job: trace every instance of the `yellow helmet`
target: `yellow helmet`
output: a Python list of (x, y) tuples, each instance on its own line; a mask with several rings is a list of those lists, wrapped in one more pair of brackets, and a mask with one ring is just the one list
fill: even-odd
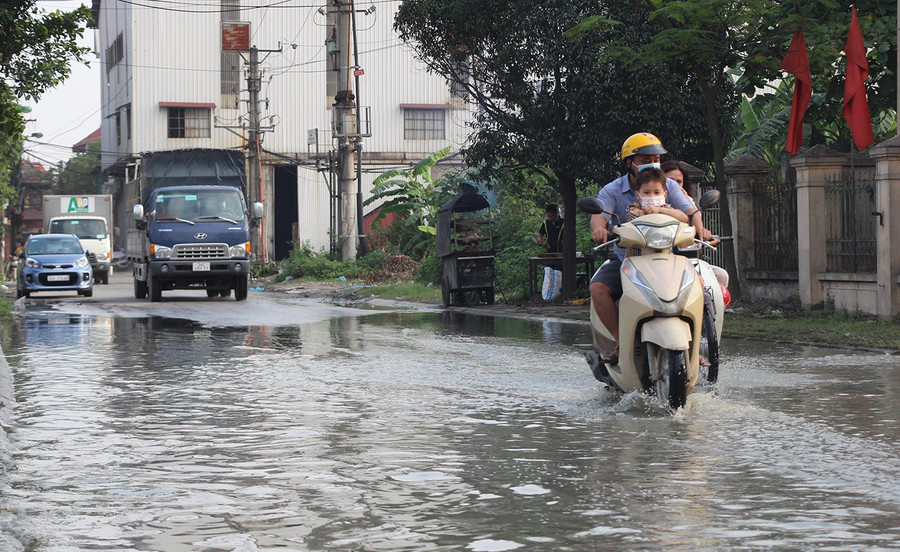
[(626, 139), (622, 146), (621, 153), (621, 161), (635, 154), (654, 155), (660, 155), (668, 153), (663, 147), (661, 142), (655, 135), (648, 133), (638, 133), (632, 135)]

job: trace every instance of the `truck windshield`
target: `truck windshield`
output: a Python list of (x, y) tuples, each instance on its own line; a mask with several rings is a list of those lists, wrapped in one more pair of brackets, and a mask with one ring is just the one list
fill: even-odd
[(225, 190), (180, 190), (160, 192), (155, 199), (155, 220), (160, 221), (164, 220), (190, 222), (221, 220), (231, 222), (236, 222), (246, 220), (240, 195), (237, 191)]
[(80, 239), (105, 239), (107, 236), (107, 229), (106, 222), (102, 220), (90, 219), (62, 219), (51, 221), (50, 226), (49, 233), (55, 233), (74, 234)]

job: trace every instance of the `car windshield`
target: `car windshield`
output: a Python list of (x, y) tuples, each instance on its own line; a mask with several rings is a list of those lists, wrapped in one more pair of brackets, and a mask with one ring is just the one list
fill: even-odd
[(47, 255), (70, 254), (82, 254), (83, 250), (78, 240), (73, 237), (61, 237), (57, 238), (49, 238), (33, 239), (29, 241), (26, 250), (26, 255)]
[(245, 216), (240, 194), (235, 190), (192, 190), (188, 191), (161, 192), (156, 196), (154, 209), (156, 220), (178, 220), (191, 222), (217, 220), (224, 220), (232, 222), (243, 221)]
[(107, 230), (105, 221), (93, 219), (63, 219), (59, 220), (50, 221), (50, 233), (70, 233), (75, 235), (80, 239), (105, 239), (107, 234)]

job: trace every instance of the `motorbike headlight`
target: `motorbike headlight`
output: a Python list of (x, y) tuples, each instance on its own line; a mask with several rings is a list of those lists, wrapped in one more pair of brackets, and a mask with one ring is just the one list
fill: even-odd
[(155, 258), (160, 259), (168, 259), (171, 257), (172, 251), (171, 247), (151, 244), (151, 253)]
[(678, 227), (677, 223), (660, 227), (647, 225), (636, 225), (644, 237), (648, 248), (661, 250), (673, 247)]
[(30, 268), (40, 268), (40, 263), (38, 260), (34, 258), (28, 257), (25, 261), (25, 267)]
[(88, 266), (89, 262), (87, 258), (83, 256), (78, 258), (75, 263), (78, 268), (84, 268)]
[(232, 257), (246, 257), (248, 253), (249, 247), (249, 243), (243, 243), (231, 246), (229, 252)]

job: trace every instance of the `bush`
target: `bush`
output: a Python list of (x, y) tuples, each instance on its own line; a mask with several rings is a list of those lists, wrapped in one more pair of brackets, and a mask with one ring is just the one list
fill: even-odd
[(333, 280), (342, 276), (348, 279), (356, 279), (377, 280), (391, 277), (392, 272), (402, 271), (403, 267), (411, 265), (413, 269), (418, 267), (416, 263), (401, 255), (390, 255), (380, 250), (373, 251), (355, 260), (345, 261), (334, 260), (326, 253), (318, 253), (311, 251), (307, 244), (302, 245), (296, 244), (289, 256), (283, 263), (281, 272), (276, 276), (276, 281), (283, 281), (289, 276), (293, 278), (305, 278), (321, 280)]
[(420, 260), (419, 268), (416, 274), (416, 281), (426, 285), (430, 284), (439, 286), (442, 278), (442, 258), (434, 254), (428, 254)]

